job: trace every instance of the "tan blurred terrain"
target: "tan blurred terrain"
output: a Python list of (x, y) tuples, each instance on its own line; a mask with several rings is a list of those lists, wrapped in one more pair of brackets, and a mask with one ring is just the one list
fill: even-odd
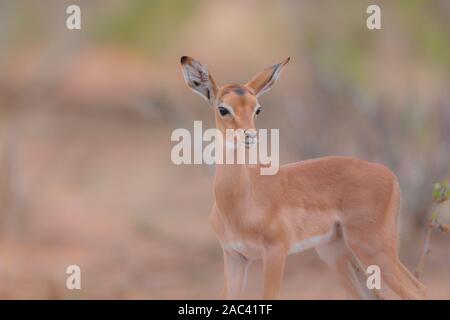
[[(386, 164), (399, 176), (404, 200), (401, 218), (401, 258), (411, 270), (417, 263), (432, 202), (431, 193), (435, 182), (450, 177), (450, 24), (448, 18), (450, 8), (446, 1), (395, 1), (383, 4), (383, 29), (373, 34), (365, 28), (365, 1), (347, 1), (342, 6), (333, 1), (247, 1), (127, 1), (80, 1), (84, 18), (82, 31), (67, 31), (64, 27), (66, 1), (47, 1), (43, 7), (26, 1), (0, 2), (0, 20), (4, 31), (0, 35), (0, 92), (1, 172), (0, 298), (58, 298), (216, 299), (220, 297), (222, 285), (222, 252), (209, 226), (208, 217), (212, 201), (213, 166), (174, 166), (170, 160), (171, 132), (178, 127), (192, 128), (194, 120), (204, 120), (204, 128), (213, 126), (212, 114), (204, 102), (185, 87), (179, 65), (179, 57), (187, 53), (205, 63), (219, 82), (244, 82), (261, 69), (290, 55), (292, 60), (274, 89), (260, 100), (265, 110), (257, 125), (262, 128), (280, 128), (281, 163), (334, 154), (354, 156)], [(312, 250), (288, 258), (282, 297), (288, 299), (342, 299), (346, 297), (332, 274)], [(432, 239), (432, 250), (423, 278), (430, 298), (450, 299), (450, 237), (436, 232)], [(66, 266), (78, 264), (82, 271), (82, 291), (70, 291), (65, 288)], [(261, 290), (260, 263), (254, 263), (245, 298), (258, 298)], [(442, 218), (450, 220), (448, 205)]]

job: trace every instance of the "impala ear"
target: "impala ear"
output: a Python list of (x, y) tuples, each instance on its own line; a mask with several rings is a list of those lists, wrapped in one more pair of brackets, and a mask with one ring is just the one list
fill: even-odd
[(187, 85), (196, 93), (200, 95), (211, 105), (212, 105), (217, 94), (218, 89), (214, 81), (206, 67), (199, 62), (192, 58), (185, 56), (181, 56), (181, 63), (183, 71), (184, 78)]
[(269, 90), (278, 79), (284, 66), (289, 62), (290, 58), (289, 56), (287, 59), (282, 62), (267, 68), (258, 74), (251, 80), (245, 85), (252, 89), (257, 97), (263, 93)]

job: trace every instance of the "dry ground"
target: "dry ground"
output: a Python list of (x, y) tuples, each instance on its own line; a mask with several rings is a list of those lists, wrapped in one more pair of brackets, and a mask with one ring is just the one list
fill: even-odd
[[(176, 167), (170, 161), (170, 128), (160, 127), (153, 121), (132, 113), (109, 114), (93, 112), (34, 112), (28, 110), (14, 119), (15, 145), (4, 156), (15, 164), (8, 167), (8, 182), (11, 188), (9, 212), (4, 216), (0, 241), (0, 298), (47, 298), (70, 299), (74, 298), (207, 299), (219, 298), (222, 285), (222, 264), (221, 251), (207, 222), (212, 197), (211, 190), (213, 170), (205, 166), (190, 166)], [(288, 258), (287, 268), (282, 297), (288, 299), (337, 299), (346, 298), (333, 275), (311, 250)], [(450, 250), (448, 238), (435, 236), (430, 260), (425, 272), (423, 281), (428, 288), (429, 298), (450, 299)], [(419, 232), (414, 235), (402, 234), (402, 258), (410, 268), (417, 260), (423, 233)], [(65, 290), (65, 268), (71, 264), (79, 264), (82, 270), (82, 291)], [(261, 264), (256, 262), (252, 267), (245, 298), (258, 298), (261, 290)]]

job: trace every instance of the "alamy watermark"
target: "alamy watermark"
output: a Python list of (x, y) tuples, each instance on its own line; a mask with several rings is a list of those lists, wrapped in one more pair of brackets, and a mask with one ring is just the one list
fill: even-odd
[(369, 290), (375, 290), (373, 289), (380, 290), (381, 288), (381, 270), (379, 266), (377, 265), (369, 265), (367, 268), (366, 272), (368, 275), (366, 282), (366, 285)]
[(70, 275), (66, 278), (66, 288), (69, 290), (80, 290), (81, 288), (81, 268), (77, 265), (69, 265), (66, 269), (66, 274)]
[(366, 21), (366, 25), (369, 30), (380, 30), (381, 28), (381, 10), (379, 6), (377, 5), (369, 5), (366, 10), (366, 13), (369, 14), (369, 15)]
[(194, 121), (193, 135), (188, 129), (182, 128), (175, 129), (172, 133), (171, 138), (171, 142), (179, 142), (171, 148), (171, 159), (173, 163), (177, 165), (186, 164), (225, 164), (229, 165), (236, 164), (247, 164), (252, 165), (261, 164), (260, 171), (260, 175), (273, 175), (277, 173), (279, 168), (279, 129), (270, 129), (270, 135), (267, 129), (252, 130), (234, 129), (226, 129), (224, 134), (220, 129), (212, 128), (203, 131), (202, 121)]
[(69, 5), (66, 9), (66, 14), (70, 15), (66, 18), (66, 25), (67, 29), (72, 30), (80, 30), (81, 28), (81, 8), (77, 5)]

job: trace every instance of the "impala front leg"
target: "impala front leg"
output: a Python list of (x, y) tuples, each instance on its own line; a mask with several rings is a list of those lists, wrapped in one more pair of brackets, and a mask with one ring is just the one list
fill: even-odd
[(224, 286), (222, 295), (223, 299), (239, 299), (242, 291), (245, 285), (247, 273), (248, 268), (250, 264), (250, 261), (240, 254), (235, 252), (229, 252), (226, 250), (224, 250)]
[(264, 290), (263, 288), (263, 299), (276, 299), (278, 298), (282, 282), (287, 252), (284, 247), (280, 246), (272, 246), (265, 249), (263, 264)]

